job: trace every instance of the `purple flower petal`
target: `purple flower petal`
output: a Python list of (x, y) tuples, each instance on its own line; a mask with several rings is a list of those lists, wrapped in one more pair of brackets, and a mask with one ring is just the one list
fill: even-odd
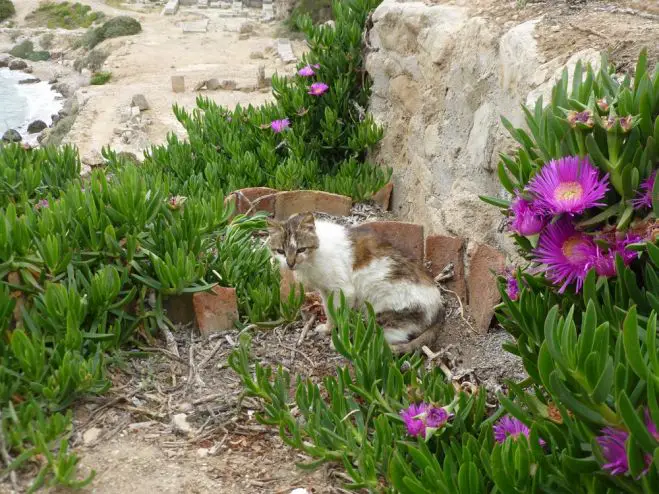
[(447, 422), (449, 418), (449, 414), (444, 408), (438, 407), (431, 407), (427, 409), (425, 422), (427, 427), (438, 428), (442, 426)]
[(576, 291), (579, 291), (588, 272), (595, 246), (594, 242), (589, 236), (577, 231), (568, 219), (564, 218), (547, 226), (540, 236), (537, 248), (533, 251), (536, 262), (545, 265), (541, 270), (545, 272), (547, 278), (555, 284), (562, 284), (558, 292), (563, 294), (567, 286), (576, 282)]
[(520, 291), (519, 284), (517, 279), (513, 273), (509, 273), (506, 277), (506, 292), (509, 298), (513, 301), (518, 300)]
[(329, 88), (329, 86), (323, 82), (316, 82), (311, 85), (309, 89), (308, 94), (315, 96), (319, 96), (325, 93)]
[(652, 197), (653, 189), (657, 174), (656, 169), (641, 185), (639, 192), (637, 195), (637, 197), (632, 200), (632, 204), (636, 209), (651, 208), (653, 204)]
[[(516, 418), (506, 415), (499, 420), (493, 427), (494, 438), (498, 443), (502, 443), (510, 437), (516, 440), (521, 434), (528, 438), (530, 434), (530, 430), (526, 425)], [(539, 442), (542, 445), (546, 444), (544, 440), (540, 439)]]
[(306, 65), (306, 66), (298, 70), (298, 75), (305, 77), (310, 77), (315, 75), (315, 71), (314, 71), (312, 66), (310, 65)]
[(288, 118), (283, 118), (285, 119), (275, 120), (271, 122), (270, 126), (275, 133), (280, 133), (290, 127), (290, 122)]
[(533, 178), (527, 187), (529, 191), (536, 195), (536, 205), (550, 214), (559, 214), (563, 213), (578, 214), (583, 213), (587, 208), (606, 205), (601, 201), (608, 189), (608, 175), (600, 179), (598, 169), (592, 165), (587, 157), (582, 159), (576, 156), (551, 161), (541, 169), (540, 173)]
[(425, 413), (427, 406), (424, 402), (419, 404), (412, 404), (406, 409), (401, 411), (400, 414), (406, 426), (408, 434), (413, 437), (420, 436), (424, 436), (425, 434), (426, 425), (420, 417)]
[(513, 201), (511, 206), (511, 210), (513, 214), (513, 219), (511, 225), (512, 230), (523, 236), (528, 236), (540, 233), (548, 221), (543, 215), (541, 210), (534, 204), (517, 195)]

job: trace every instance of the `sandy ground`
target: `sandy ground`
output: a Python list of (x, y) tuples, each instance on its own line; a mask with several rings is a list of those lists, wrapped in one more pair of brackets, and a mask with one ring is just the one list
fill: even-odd
[[(50, 50), (54, 52), (65, 46), (57, 61), (33, 64), (35, 74), (44, 79), (56, 78), (76, 89), (75, 97), (80, 105), (80, 111), (66, 141), (79, 146), (83, 162), (93, 163), (99, 159), (99, 152), (103, 146), (110, 145), (117, 151), (129, 151), (139, 155), (151, 145), (164, 143), (169, 132), (185, 135), (171, 110), (174, 104), (191, 110), (198, 95), (207, 96), (221, 105), (232, 107), (236, 105), (260, 105), (272, 98), (270, 88), (257, 89), (257, 71), (262, 64), (269, 79), (273, 73), (288, 74), (295, 72), (294, 64), (283, 64), (276, 51), (276, 32), (281, 29), (276, 23), (260, 23), (261, 10), (245, 9), (236, 14), (232, 9), (198, 9), (194, 7), (181, 7), (175, 16), (162, 16), (158, 7), (140, 11), (135, 5), (126, 5), (126, 10), (110, 7), (100, 0), (82, 0), (87, 4), (109, 16), (129, 15), (139, 20), (143, 29), (141, 34), (102, 42), (97, 48), (110, 53), (102, 69), (112, 71), (112, 80), (104, 86), (87, 86), (86, 81), (71, 69), (72, 62), (81, 55), (80, 51), (67, 48), (71, 40), (84, 32), (58, 30), (59, 45)], [(35, 37), (46, 30), (30, 27), (24, 17), (38, 6), (39, 0), (21, 0), (17, 5), (16, 28), (0, 32), (0, 52), (12, 46), (18, 33)], [(150, 109), (142, 113), (139, 127), (127, 140), (125, 130), (133, 130), (121, 118), (136, 93), (146, 96)], [(236, 82), (237, 90), (195, 91), (197, 83), (211, 78)], [(174, 74), (185, 76), (185, 93), (172, 92), (171, 78)], [(183, 24), (207, 23), (207, 33), (183, 32)], [(294, 51), (298, 54), (304, 50), (300, 43), (293, 43)], [(241, 36), (247, 23), (253, 24), (253, 29)]]

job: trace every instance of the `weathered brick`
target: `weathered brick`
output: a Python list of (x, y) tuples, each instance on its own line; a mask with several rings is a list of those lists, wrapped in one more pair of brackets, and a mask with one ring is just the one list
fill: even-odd
[(483, 333), (487, 332), (494, 316), (494, 306), (500, 302), (501, 298), (499, 293), (495, 274), (503, 271), (505, 267), (505, 255), (499, 251), (487, 245), (478, 244), (471, 252), (467, 282), (468, 296), (471, 314), (475, 321), (477, 329)]
[(390, 209), (390, 202), (393, 189), (393, 183), (388, 183), (382, 188), (378, 191), (372, 196), (372, 200), (381, 207), (385, 211)]
[(373, 234), (390, 244), (412, 260), (421, 264), (424, 258), (424, 231), (423, 226), (411, 223), (391, 221), (378, 221), (365, 223), (355, 227), (355, 230)]
[(313, 212), (320, 212), (336, 216), (346, 216), (350, 214), (353, 200), (349, 197), (320, 191), (299, 190), (301, 191), (295, 191), (279, 192), (275, 197), (275, 218), (279, 220), (284, 220), (296, 213)]
[(211, 292), (201, 292), (193, 294), (193, 303), (197, 325), (201, 333), (205, 335), (213, 332), (232, 329), (239, 317), (237, 303), (236, 293), (234, 288), (230, 288), (215, 286)]
[(279, 191), (265, 187), (252, 187), (238, 190), (233, 192), (227, 196), (226, 201), (235, 199), (236, 203), (236, 213), (241, 214), (246, 213), (254, 205), (253, 212), (264, 211), (274, 214), (275, 208), (275, 195)]
[(464, 257), (465, 241), (463, 238), (440, 235), (431, 235), (426, 238), (425, 257), (429, 262), (433, 277), (438, 275), (448, 263), (453, 263), (454, 267), (454, 278), (444, 283), (446, 287), (459, 295), (463, 302), (467, 303), (467, 295), (464, 264)]

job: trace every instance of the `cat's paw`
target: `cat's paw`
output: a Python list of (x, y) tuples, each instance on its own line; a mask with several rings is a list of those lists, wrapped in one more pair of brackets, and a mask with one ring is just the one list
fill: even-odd
[(331, 334), (332, 329), (333, 329), (332, 325), (325, 323), (326, 324), (321, 324), (317, 326), (316, 325), (315, 332), (316, 332), (320, 334)]

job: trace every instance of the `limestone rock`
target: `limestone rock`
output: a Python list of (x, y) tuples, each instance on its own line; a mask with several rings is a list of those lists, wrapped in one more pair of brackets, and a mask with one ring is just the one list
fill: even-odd
[(24, 71), (28, 68), (28, 64), (23, 60), (15, 59), (9, 62), (8, 66), (10, 70), (15, 70)]
[(149, 109), (150, 107), (144, 95), (142, 94), (135, 94), (132, 99), (131, 106), (136, 107), (138, 107), (140, 111), (144, 111)]
[(186, 413), (180, 413), (173, 415), (171, 424), (173, 432), (180, 434), (186, 435), (192, 432), (192, 426), (188, 422)]
[(185, 90), (185, 81), (184, 76), (176, 75), (178, 76), (172, 76), (171, 79), (172, 88), (173, 92), (177, 93), (184, 92)]
[(28, 134), (33, 134), (38, 133), (47, 128), (48, 126), (46, 123), (41, 120), (35, 120), (28, 125), (27, 130)]
[(97, 441), (100, 436), (102, 429), (94, 427), (87, 430), (83, 433), (83, 442), (85, 445), (89, 445)]
[(14, 129), (8, 129), (4, 134), (2, 138), (2, 141), (7, 142), (18, 142), (22, 141), (22, 137), (19, 132)]
[(220, 88), (221, 86), (220, 81), (216, 78), (212, 78), (208, 80), (207, 80), (205, 85), (208, 90), (216, 90)]

